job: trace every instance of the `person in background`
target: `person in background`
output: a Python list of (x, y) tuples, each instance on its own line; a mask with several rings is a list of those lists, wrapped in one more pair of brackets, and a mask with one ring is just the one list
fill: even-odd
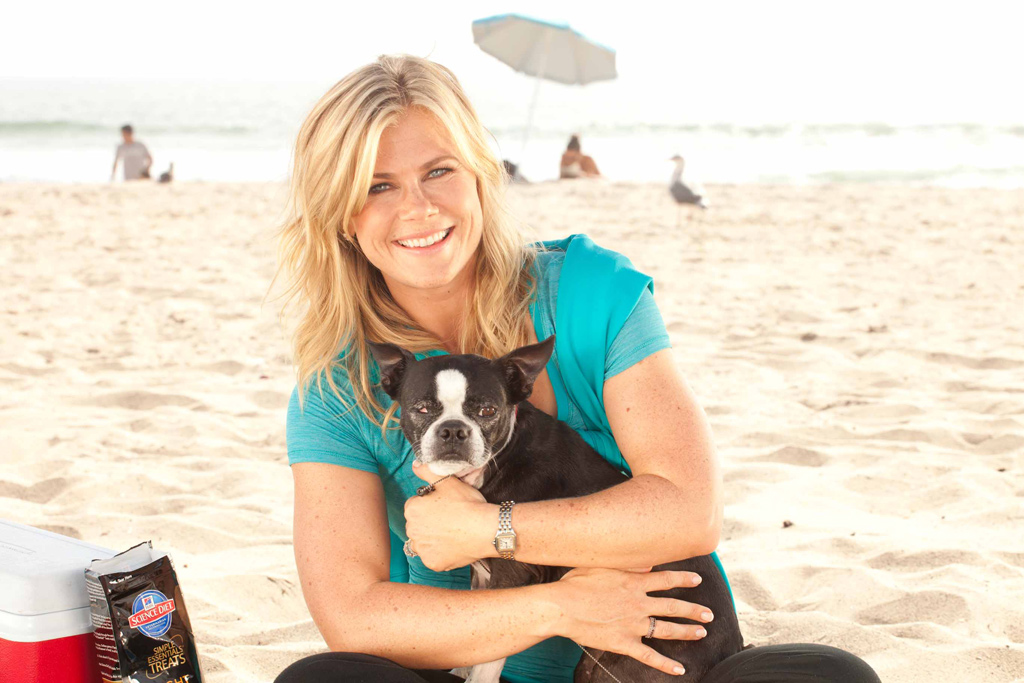
[(118, 161), (123, 161), (124, 181), (150, 179), (149, 170), (152, 164), (153, 160), (148, 150), (143, 143), (133, 139), (133, 128), (129, 125), (124, 125), (121, 129), (124, 142), (117, 147), (111, 178), (111, 183), (115, 179)]
[(592, 157), (582, 154), (578, 134), (572, 134), (566, 149), (562, 156), (560, 164), (560, 178), (600, 177), (600, 173)]
[(519, 170), (519, 166), (507, 159), (504, 159), (502, 162), (504, 169), (508, 176), (510, 182), (515, 183), (522, 183), (529, 184), (530, 181), (523, 176)]

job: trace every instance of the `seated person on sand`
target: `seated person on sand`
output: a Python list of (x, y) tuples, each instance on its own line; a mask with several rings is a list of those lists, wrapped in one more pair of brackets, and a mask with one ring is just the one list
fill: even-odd
[(600, 173), (592, 157), (582, 154), (579, 136), (575, 134), (571, 137), (566, 150), (562, 156), (560, 164), (560, 178), (600, 177)]

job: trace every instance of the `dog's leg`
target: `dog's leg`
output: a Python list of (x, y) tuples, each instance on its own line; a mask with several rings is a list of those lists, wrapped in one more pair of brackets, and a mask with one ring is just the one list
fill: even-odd
[[(465, 678), (466, 683), (499, 683), (500, 673), (503, 668), (505, 659), (471, 667), (463, 667), (451, 670), (453, 674)], [(471, 565), (471, 590), (486, 590), (490, 584), (491, 572), (487, 563), (479, 560)]]
[(466, 683), (500, 683), (500, 675), (505, 663), (505, 658), (484, 664), (473, 666), (469, 676), (466, 680)]

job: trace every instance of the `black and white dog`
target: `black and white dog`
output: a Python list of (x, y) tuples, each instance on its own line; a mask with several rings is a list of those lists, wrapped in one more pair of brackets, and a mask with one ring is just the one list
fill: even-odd
[[(568, 425), (533, 407), (528, 401), (535, 379), (545, 366), (554, 348), (554, 336), (540, 343), (520, 348), (495, 361), (474, 355), (446, 355), (417, 360), (406, 350), (391, 344), (369, 344), (381, 371), (381, 387), (401, 406), (400, 424), (417, 457), (438, 476), (453, 474), (478, 489), (489, 503), (513, 500), (517, 503), (588, 495), (624, 481), (627, 477), (611, 465)], [(716, 619), (706, 626), (708, 636), (696, 641), (645, 639), (645, 643), (685, 666), (685, 680), (699, 681), (711, 667), (744, 647), (736, 615), (725, 581), (710, 555), (656, 566), (654, 570), (684, 570), (698, 573), (704, 579), (697, 587), (650, 593), (656, 597), (671, 597), (709, 607)], [(604, 651), (591, 651), (598, 662), (583, 655), (575, 673), (575, 683), (630, 683), (680, 680), (626, 656)], [(504, 588), (556, 581), (569, 571), (568, 567), (542, 566), (495, 558), (480, 560), (472, 565), (472, 588)], [(505, 660), (474, 666), (468, 680), (472, 683), (497, 683)], [(658, 617), (675, 623), (699, 623), (685, 618)]]

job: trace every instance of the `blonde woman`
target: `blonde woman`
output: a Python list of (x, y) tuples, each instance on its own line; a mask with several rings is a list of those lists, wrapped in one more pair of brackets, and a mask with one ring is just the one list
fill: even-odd
[[(501, 195), (508, 179), (456, 77), (442, 65), (410, 56), (384, 56), (341, 79), (315, 106), (301, 127), (295, 151), (290, 217), (282, 232), (282, 263), (302, 312), (293, 341), (298, 381), (288, 413), (288, 453), (295, 486), (294, 548), (305, 601), (330, 651), (298, 661), (281, 673), (276, 683), (460, 680), (446, 670), (508, 658), (501, 679), (515, 683), (570, 680), (583, 646), (624, 653), (668, 674), (679, 665), (642, 643), (652, 616), (691, 615), (707, 626), (658, 622), (654, 639), (696, 639), (713, 626), (701, 605), (649, 597), (648, 591), (693, 584), (690, 573), (649, 572), (651, 565), (714, 551), (722, 517), (721, 477), (705, 416), (677, 370), (647, 277), (634, 270), (626, 259), (579, 236), (543, 246), (525, 244), (507, 214)], [(558, 326), (555, 351), (528, 401), (568, 422), (606, 457), (633, 475), (623, 484), (587, 497), (516, 505), (513, 523), (520, 540), (517, 558), (530, 563), (577, 567), (558, 582), (512, 589), (469, 591), (469, 563), (493, 556), (499, 509), (456, 477), (443, 482), (429, 497), (413, 495), (429, 473), (413, 467), (411, 448), (395, 424), (395, 407), (377, 385), (377, 370), (365, 342), (391, 342), (423, 355), (469, 352), (494, 357), (550, 334)], [(815, 665), (823, 675), (800, 680), (877, 681), (862, 661), (833, 648), (750, 649), (723, 662), (731, 666), (715, 683), (770, 670), (778, 681)]]

